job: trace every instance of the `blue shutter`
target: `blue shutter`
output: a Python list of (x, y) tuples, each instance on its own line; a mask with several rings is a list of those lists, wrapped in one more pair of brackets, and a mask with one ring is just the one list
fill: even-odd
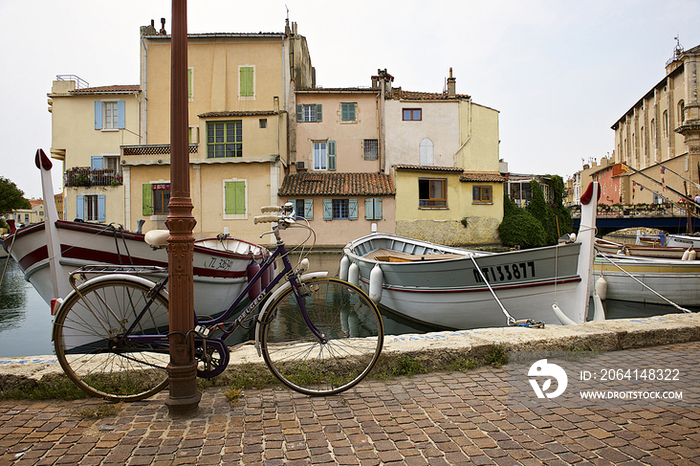
[(102, 156), (91, 156), (91, 169), (94, 170), (99, 170), (103, 169), (103, 160)]
[(313, 199), (304, 199), (304, 217), (308, 220), (313, 220)]
[(349, 210), (349, 220), (357, 220), (358, 218), (358, 210), (357, 199), (349, 199), (349, 204), (348, 202)]
[(102, 223), (105, 223), (106, 219), (106, 204), (105, 195), (98, 195), (98, 221)]
[(327, 148), (328, 164), (328, 171), (336, 171), (336, 141), (329, 140)]
[(118, 129), (125, 129), (125, 101), (118, 101)]
[(373, 220), (374, 218), (374, 204), (373, 199), (365, 199), (365, 219), (368, 220)]
[(322, 104), (316, 104), (316, 120), (314, 121), (321, 122), (322, 120)]
[(76, 196), (76, 218), (78, 218), (82, 220), (84, 220), (83, 207), (84, 200), (83, 199), (83, 195), (80, 195)]
[(303, 106), (302, 104), (298, 104), (297, 107), (297, 122), (302, 122), (304, 121), (303, 114)]
[(332, 220), (333, 218), (332, 199), (323, 199), (324, 220)]
[(102, 128), (102, 102), (97, 100), (94, 104), (94, 109), (95, 129), (97, 130), (101, 130)]
[(374, 208), (374, 219), (377, 220), (382, 219), (382, 199), (380, 198), (376, 198), (373, 200)]

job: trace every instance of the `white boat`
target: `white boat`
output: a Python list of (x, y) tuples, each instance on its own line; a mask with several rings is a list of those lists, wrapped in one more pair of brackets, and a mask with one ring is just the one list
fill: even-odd
[[(642, 257), (650, 257), (674, 259), (683, 259), (684, 255), (688, 258), (693, 248), (681, 247), (662, 246), (658, 243), (652, 244), (627, 244), (600, 239), (596, 238), (595, 245), (596, 249), (600, 252), (611, 255), (616, 255)], [(694, 261), (697, 255), (693, 253)]]
[[(58, 220), (54, 203), (46, 203), (46, 221), (14, 230), (6, 239), (3, 246), (19, 265), (25, 276), (48, 304), (55, 298), (64, 298), (72, 289), (69, 283), (69, 274), (77, 268), (87, 265), (143, 265), (168, 267), (167, 249), (154, 249), (145, 242), (143, 234), (125, 231), (118, 226)], [(223, 235), (194, 242), (194, 300), (197, 313), (203, 315), (213, 315), (225, 310), (246, 285), (249, 277), (248, 266), (269, 256), (269, 251), (264, 247)], [(36, 163), (41, 168), (44, 197), (50, 199), (53, 195), (50, 176), (51, 161), (39, 150)]]
[(360, 238), (347, 244), (341, 261), (340, 276), (360, 286), (378, 303), (394, 312), (412, 320), (445, 329), (462, 329), (499, 326), (525, 320), (550, 324), (573, 324), (585, 322), (588, 316), (596, 209), (599, 186), (593, 182), (582, 199), (590, 201), (583, 205), (580, 232), (574, 242), (545, 247), (499, 253), (464, 250), (386, 234), (374, 234)]
[(700, 261), (665, 258), (613, 255), (604, 254), (596, 257), (594, 267), (594, 280), (598, 280), (603, 275), (605, 282), (607, 299), (634, 302), (660, 304), (669, 304), (674, 303), (680, 306), (700, 306)]
[(666, 246), (680, 247), (687, 248), (691, 247), (696, 249), (700, 249), (700, 238), (697, 234), (691, 235), (669, 234), (667, 239)]

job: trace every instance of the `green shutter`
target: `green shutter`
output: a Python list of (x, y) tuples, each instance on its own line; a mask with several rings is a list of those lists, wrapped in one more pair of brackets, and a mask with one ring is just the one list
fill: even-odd
[(225, 182), (225, 214), (230, 215), (245, 215), (245, 181), (236, 181), (234, 182)]
[(240, 96), (254, 96), (254, 67), (240, 67)]
[(147, 216), (153, 215), (152, 187), (151, 184), (142, 184), (142, 214)]
[(314, 121), (321, 122), (322, 120), (322, 104), (316, 104), (316, 120)]
[(303, 106), (302, 104), (298, 104), (297, 107), (297, 122), (303, 122), (304, 118), (303, 117)]
[(313, 199), (304, 199), (304, 217), (308, 220), (313, 220)]
[(324, 220), (332, 220), (333, 218), (332, 199), (323, 199)]
[(349, 199), (349, 217), (348, 215), (349, 220), (357, 220), (358, 218), (358, 210), (357, 199)]
[(188, 68), (187, 72), (188, 82), (188, 98), (192, 98), (193, 93), (192, 86), (192, 79), (193, 69), (189, 68)]
[(328, 149), (327, 153), (328, 159), (328, 170), (332, 171), (336, 170), (336, 141), (328, 141)]
[(365, 219), (368, 220), (373, 220), (374, 218), (374, 204), (373, 199), (365, 199)]
[(377, 220), (382, 219), (382, 199), (380, 198), (375, 198), (374, 201), (374, 219)]

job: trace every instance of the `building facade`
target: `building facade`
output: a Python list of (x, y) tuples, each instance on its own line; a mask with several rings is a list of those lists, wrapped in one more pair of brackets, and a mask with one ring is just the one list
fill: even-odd
[[(620, 194), (622, 204), (654, 202), (655, 198), (665, 197), (674, 202), (679, 200), (679, 196), (666, 188), (666, 186), (684, 194), (686, 187), (691, 198), (700, 192), (697, 186), (700, 180), (700, 105), (697, 74), (700, 45), (686, 51), (678, 44), (672, 57), (666, 64), (666, 75), (632, 106), (612, 127), (615, 132), (615, 143), (614, 162), (623, 163), (630, 167), (628, 175), (621, 179)], [(637, 186), (643, 189), (633, 190)]]

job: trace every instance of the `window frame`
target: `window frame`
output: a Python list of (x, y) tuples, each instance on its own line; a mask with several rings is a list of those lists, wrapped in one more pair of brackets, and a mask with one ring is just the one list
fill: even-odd
[[(243, 149), (242, 120), (228, 120), (226, 121), (209, 121), (206, 123), (207, 133), (207, 159), (224, 158), (222, 159), (241, 158), (243, 155)], [(216, 133), (218, 125), (223, 125), (223, 132), (224, 142), (215, 141), (217, 137)], [(234, 125), (233, 141), (227, 141), (229, 125)], [(217, 156), (218, 151), (216, 146), (223, 146), (223, 156)], [(235, 154), (230, 156), (225, 155), (229, 152)], [(232, 146), (232, 151), (229, 151), (228, 146)], [(214, 128), (214, 134), (212, 135), (211, 128)], [(212, 143), (212, 138), (215, 140)]]
[[(474, 185), (472, 188), (472, 204), (493, 204), (493, 185)], [(488, 193), (488, 199), (485, 200), (482, 193)], [(478, 196), (474, 195), (478, 192)]]
[[(240, 65), (238, 69), (238, 85), (239, 83), (238, 92), (239, 100), (255, 100), (256, 94), (255, 65)], [(250, 76), (251, 77), (243, 76), (249, 72)], [(248, 80), (251, 82), (243, 82)]]
[(171, 184), (169, 183), (151, 183), (152, 201), (152, 215), (157, 216), (167, 216), (169, 212), (168, 206), (171, 194)]
[(312, 153), (313, 167), (314, 171), (324, 171), (328, 170), (328, 140), (317, 140), (312, 142)]
[(340, 123), (357, 123), (357, 102), (340, 102)]
[[(402, 111), (402, 121), (422, 121), (422, 108), (403, 108)], [(409, 118), (406, 118), (406, 112), (409, 112)], [(417, 118), (415, 117), (416, 115), (417, 113)]]
[(363, 152), (364, 160), (370, 161), (374, 161), (378, 160), (379, 156), (379, 139), (363, 139)]
[[(226, 179), (222, 181), (223, 191), (223, 220), (244, 220), (248, 219), (248, 184), (246, 179), (237, 179)], [(243, 212), (237, 211), (236, 210), (239, 206), (240, 202), (236, 197), (237, 186), (242, 186), (242, 196), (243, 194), (242, 206)], [(231, 199), (234, 205), (228, 205), (228, 189), (233, 189), (232, 195), (233, 199)]]
[(297, 122), (302, 123), (322, 122), (322, 104), (315, 104), (313, 103), (305, 104), (297, 104)]
[[(419, 188), (418, 186), (419, 208), (422, 209), (443, 209), (447, 208), (447, 178), (432, 178), (422, 177), (418, 178)], [(430, 197), (432, 190), (433, 192), (432, 186), (439, 182), (442, 186), (443, 197)], [(421, 198), (421, 182), (426, 183), (427, 181), (428, 197), (426, 198)]]

